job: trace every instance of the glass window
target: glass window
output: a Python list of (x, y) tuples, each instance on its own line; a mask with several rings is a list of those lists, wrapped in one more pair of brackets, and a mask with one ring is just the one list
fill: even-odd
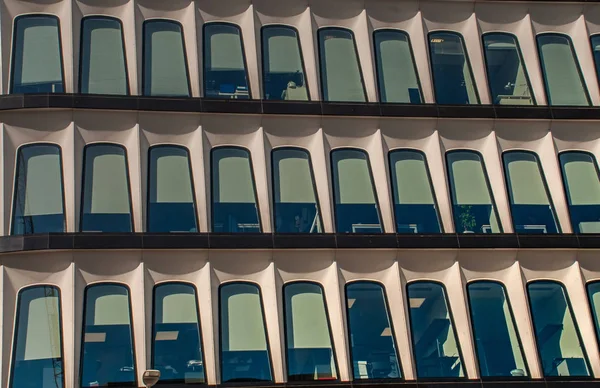
[(351, 30), (336, 28), (323, 28), (318, 31), (320, 63), (321, 83), (322, 93), (324, 101), (344, 102), (366, 102), (367, 100), (363, 82), (362, 73), (353, 33)]
[(143, 23), (144, 35), (143, 88), (143, 94), (149, 96), (190, 96), (186, 51), (182, 26), (178, 22), (163, 20), (150, 20)]
[(597, 337), (597, 339), (600, 345), (600, 281), (596, 281), (588, 284), (587, 289), (591, 308), (595, 326)]
[(591, 106), (588, 94), (574, 49), (570, 37), (565, 35), (553, 34), (541, 34), (537, 36), (537, 44), (545, 85), (546, 92), (549, 105), (580, 106)]
[(263, 90), (265, 100), (300, 100), (305, 101), (309, 100), (308, 89), (304, 68), (304, 64), (297, 30), (291, 27), (275, 25), (262, 27), (263, 74)]
[(224, 147), (212, 149), (212, 216), (213, 232), (232, 233), (260, 233), (261, 229), (254, 182), (254, 178), (249, 151), (241, 148)]
[(394, 338), (394, 334), (389, 315), (388, 304), (384, 289), (380, 284), (369, 282), (357, 282), (346, 285), (346, 294), (348, 327), (351, 346), (351, 353), (354, 379), (377, 379), (398, 378), (402, 377)]
[(85, 147), (84, 151), (82, 211), (80, 230), (84, 232), (131, 232), (133, 228), (130, 197), (130, 190), (126, 151), (122, 146), (111, 144), (93, 144)]
[(511, 206), (511, 211), (515, 232), (522, 233), (559, 233), (560, 229), (556, 220), (545, 179), (537, 155), (531, 152), (517, 151), (511, 151), (503, 153), (503, 159), (507, 185)]
[(196, 212), (191, 167), (188, 150), (182, 147), (174, 146), (155, 146), (150, 148), (149, 155), (149, 188), (148, 193), (149, 197), (148, 204), (148, 232), (197, 232)]
[(413, 349), (415, 356), (418, 378), (424, 378), (465, 377), (458, 341), (453, 326), (453, 319), (449, 309), (444, 287), (440, 284), (428, 282), (417, 282), (408, 285), (409, 311)]
[(483, 35), (483, 41), (488, 80), (493, 104), (504, 105), (536, 105), (531, 90), (527, 73), (517, 38), (511, 34), (503, 33), (491, 33)]
[(460, 34), (452, 32), (433, 32), (429, 34), (429, 47), (436, 102), (440, 104), (479, 104), (479, 98), (463, 39)]
[(595, 35), (590, 37), (595, 66), (596, 70), (597, 78), (600, 82), (600, 35)]
[(40, 233), (65, 232), (64, 198), (61, 151), (59, 146), (48, 144), (39, 144), (20, 147), (17, 154), (12, 230), (12, 235), (19, 235)]
[(338, 380), (337, 371), (324, 295), (322, 287), (313, 283), (299, 282), (285, 285), (284, 289), (286, 345), (287, 349), (287, 363), (288, 381)]
[(122, 25), (120, 19), (105, 17), (87, 17), (82, 20), (81, 41), (81, 48), (80, 79), (79, 88), (81, 93), (98, 94), (125, 95), (129, 93)]
[(559, 154), (563, 180), (566, 190), (567, 197), (571, 222), (575, 233), (600, 233), (600, 181), (597, 164), (594, 156), (588, 152), (570, 151)]
[(248, 80), (246, 61), (243, 46), (242, 34), (240, 29), (237, 25), (221, 23), (209, 23), (204, 25), (204, 97), (211, 98), (238, 99), (250, 99), (250, 88)]
[(528, 372), (510, 304), (504, 286), (499, 283), (488, 281), (478, 281), (469, 284), (467, 288), (477, 357), (478, 357), (481, 377), (523, 377), (528, 376)]
[(336, 229), (337, 233), (382, 233), (383, 231), (376, 199), (376, 195), (372, 177), (370, 165), (367, 153), (357, 149), (339, 149), (331, 152), (332, 168), (334, 187), (334, 194)]
[(438, 209), (433, 190), (426, 158), (423, 152), (412, 150), (396, 150), (389, 153), (396, 224), (398, 233), (441, 233)]
[(275, 222), (276, 233), (322, 233), (321, 217), (316, 196), (311, 160), (308, 152), (301, 149), (282, 148), (273, 150), (272, 154)]
[(374, 32), (374, 37), (376, 68), (378, 80), (379, 93), (381, 102), (396, 103), (407, 103), (418, 104), (422, 103), (422, 99), (417, 72), (409, 37), (405, 32), (397, 30), (379, 30)]
[(160, 370), (161, 374), (160, 381), (173, 383), (182, 382), (189, 384), (205, 382), (205, 376), (200, 331), (196, 290), (192, 285), (181, 283), (165, 283), (154, 287), (154, 312), (152, 346), (152, 368)]
[(64, 93), (62, 54), (59, 20), (56, 16), (46, 15), (27, 15), (15, 18), (11, 92), (12, 93)]
[(542, 365), (543, 372), (545, 377), (560, 376), (591, 376), (584, 352), (583, 346), (565, 289), (561, 284), (550, 281), (537, 281), (528, 284), (527, 288), (539, 355)]
[(260, 290), (257, 285), (245, 283), (233, 283), (220, 286), (220, 293), (221, 373), (221, 382), (237, 382), (272, 381), (271, 365), (267, 339), (264, 315)]
[(133, 332), (132, 328), (129, 291), (127, 287), (115, 284), (98, 284), (87, 287), (85, 291), (84, 318), (80, 376), (81, 382), (81, 387), (104, 387), (113, 385), (136, 386), (136, 373), (135, 356), (133, 346)]
[(501, 233), (502, 229), (498, 219), (497, 211), (490, 187), (482, 155), (472, 151), (451, 151), (446, 154), (450, 188), (452, 198), (455, 227), (458, 233)]
[(14, 345), (12, 357), (10, 388), (35, 388), (39, 387), (58, 388), (64, 387), (64, 370), (62, 350), (62, 327), (60, 293), (57, 287), (50, 286), (35, 286), (19, 290), (17, 305)]

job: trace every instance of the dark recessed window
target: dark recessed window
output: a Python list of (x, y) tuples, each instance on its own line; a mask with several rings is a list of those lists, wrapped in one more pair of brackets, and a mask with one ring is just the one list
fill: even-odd
[(594, 57), (594, 61), (596, 72), (597, 78), (600, 82), (600, 35), (595, 35), (590, 37), (591, 44), (593, 57)]
[(65, 221), (62, 163), (60, 146), (48, 144), (39, 144), (20, 147), (17, 154), (17, 167), (16, 171), (12, 229), (12, 234), (17, 235), (58, 232), (65, 232)]
[(588, 284), (587, 288), (590, 305), (592, 312), (598, 343), (600, 344), (600, 281), (596, 281)]

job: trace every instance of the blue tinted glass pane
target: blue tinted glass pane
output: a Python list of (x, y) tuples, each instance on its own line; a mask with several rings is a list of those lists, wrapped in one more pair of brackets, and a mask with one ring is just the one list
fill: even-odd
[(516, 329), (512, 312), (504, 287), (498, 283), (488, 282), (476, 282), (468, 285), (468, 292), (472, 322), (480, 370), (482, 377), (523, 377), (528, 375), (522, 350)]
[(114, 385), (136, 386), (136, 369), (132, 338), (133, 338), (131, 321), (130, 300), (129, 292), (126, 287), (118, 285), (96, 285), (87, 287), (85, 294), (84, 319), (80, 375), (81, 381), (81, 387), (102, 387)]
[(47, 286), (40, 286), (26, 289), (19, 292), (17, 307), (17, 312), (10, 384), (10, 388), (36, 388), (40, 387), (59, 388), (64, 387), (64, 374), (62, 352), (62, 327), (60, 307), (60, 295), (57, 287)]
[(256, 285), (237, 283), (221, 286), (220, 293), (221, 363), (221, 382), (239, 382), (268, 381), (272, 380), (271, 366), (260, 290)]
[(600, 282), (595, 282), (589, 284), (587, 288), (593, 317), (598, 340), (600, 345)]
[(593, 155), (583, 152), (564, 152), (559, 155), (562, 171), (563, 179), (566, 190), (569, 207), (569, 211), (572, 225), (575, 233), (596, 233), (600, 232), (600, 181), (596, 161)]
[(401, 373), (389, 315), (387, 303), (383, 287), (373, 283), (360, 282), (347, 285), (346, 290), (349, 335), (351, 339), (352, 364), (354, 373), (354, 379), (376, 379), (401, 378)]
[(60, 39), (60, 32), (58, 18), (38, 15), (39, 16), (30, 16), (20, 17), (15, 20), (11, 93), (60, 93), (64, 92), (63, 78), (62, 57)]
[(421, 152), (406, 150), (390, 152), (390, 167), (392, 179), (392, 186), (397, 233), (441, 233), (438, 210), (432, 187), (425, 156)]
[(196, 213), (194, 198), (192, 178), (190, 167), (189, 153), (184, 147), (158, 146), (150, 148), (149, 155), (149, 173), (148, 232), (197, 232)]
[(591, 43), (594, 60), (597, 76), (597, 77), (600, 81), (600, 35), (596, 35), (591, 37)]
[(84, 153), (84, 166), (82, 210), (81, 231), (98, 232), (131, 232), (133, 228), (132, 223), (129, 182), (126, 151), (123, 147), (107, 144), (86, 146)]
[(465, 46), (462, 38), (459, 34), (444, 32), (429, 33), (429, 46), (433, 79), (434, 83), (436, 102), (440, 104), (479, 104), (479, 99), (477, 93), (475, 84), (468, 59), (465, 53)]
[(331, 338), (323, 291), (320, 286), (310, 283), (292, 283), (284, 287), (285, 326), (286, 336), (288, 381), (303, 381), (334, 380), (338, 378)]
[(276, 233), (321, 233), (322, 229), (318, 205), (317, 203), (311, 164), (308, 152), (297, 149), (275, 149), (272, 154), (273, 166), (274, 198)]
[(537, 155), (527, 152), (511, 151), (503, 154), (504, 165), (508, 190), (511, 204), (511, 212), (515, 231), (519, 233), (535, 234), (544, 233), (556, 233), (560, 232), (541, 167)]
[(367, 154), (361, 150), (341, 149), (334, 150), (331, 154), (335, 204), (336, 230), (339, 233), (383, 233), (378, 211), (374, 186)]
[(160, 382), (177, 382), (189, 384), (205, 382), (205, 375), (201, 344), (196, 292), (194, 287), (190, 285), (170, 283), (156, 286), (154, 290), (154, 315), (152, 368), (161, 371)]
[(19, 148), (17, 159), (17, 171), (15, 181), (14, 210), (13, 215), (12, 234), (17, 235), (41, 233), (64, 232), (65, 228), (63, 181), (60, 147), (52, 145), (33, 145)]
[(463, 364), (459, 350), (458, 341), (453, 326), (452, 318), (443, 287), (439, 284), (421, 282), (408, 285), (408, 293), (410, 312), (410, 321), (412, 333), (412, 341), (416, 362), (418, 378), (464, 377)]
[(583, 346), (564, 287), (558, 283), (547, 281), (538, 281), (528, 285), (529, 300), (539, 355), (545, 377), (560, 376), (590, 376), (589, 368), (584, 353)]
[(483, 36), (487, 74), (493, 103), (503, 105), (534, 105), (530, 86), (528, 80), (525, 66), (522, 59), (518, 41), (514, 36), (502, 33), (491, 33)]
[(242, 45), (242, 35), (239, 27), (230, 24), (213, 23), (204, 25), (204, 97), (211, 98), (240, 99), (246, 99), (250, 98), (246, 67), (246, 62)]

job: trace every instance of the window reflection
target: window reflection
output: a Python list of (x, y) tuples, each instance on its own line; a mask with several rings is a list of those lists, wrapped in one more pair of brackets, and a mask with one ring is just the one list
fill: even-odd
[(133, 345), (133, 336), (131, 318), (129, 289), (124, 286), (113, 284), (99, 284), (86, 287), (85, 293), (84, 320), (80, 378), (82, 387), (104, 387), (112, 385), (136, 386), (136, 369)]
[(528, 374), (518, 334), (515, 325), (513, 313), (504, 287), (498, 283), (487, 281), (478, 281), (469, 284), (467, 288), (476, 348), (480, 371), (482, 377), (524, 377)]
[(275, 219), (276, 233), (318, 233), (322, 232), (321, 216), (316, 198), (316, 193), (310, 157), (307, 151), (300, 149), (285, 148), (272, 150)]
[(205, 383), (205, 374), (200, 333), (196, 291), (193, 286), (181, 283), (167, 283), (158, 285), (154, 289), (154, 312), (152, 369), (159, 369), (161, 373), (160, 382), (185, 382), (186, 384)]
[(488, 33), (483, 36), (483, 41), (488, 80), (492, 96), (492, 103), (502, 105), (535, 105), (526, 70), (517, 38), (515, 36), (505, 33)]
[(597, 78), (600, 82), (600, 35), (595, 35), (590, 37), (592, 50), (597, 77)]
[(398, 233), (440, 233), (441, 229), (436, 201), (434, 195), (426, 159), (424, 153), (412, 150), (397, 150), (389, 153), (396, 224)]
[(537, 281), (528, 284), (528, 294), (537, 343), (538, 352), (540, 357), (544, 376), (548, 377), (557, 376), (590, 376), (589, 367), (585, 358), (583, 346), (564, 287), (556, 282), (548, 281)]
[(346, 296), (349, 336), (351, 340), (351, 353), (354, 379), (374, 379), (401, 378), (401, 372), (392, 328), (384, 288), (379, 284), (367, 282), (357, 282), (346, 285)]
[(444, 289), (440, 284), (427, 282), (416, 282), (408, 285), (409, 311), (413, 348), (417, 369), (417, 378), (465, 377), (462, 360), (450, 310), (448, 304)]
[(245, 283), (233, 283), (221, 286), (220, 291), (221, 367), (221, 382), (230, 382), (272, 381), (271, 365), (266, 334), (265, 322), (260, 290), (256, 285)]
[(64, 388), (64, 368), (62, 350), (62, 327), (60, 294), (58, 288), (51, 286), (35, 286), (19, 291), (17, 303), (17, 311), (10, 383), (10, 388)]
[(285, 324), (287, 356), (288, 381), (301, 381), (334, 380), (338, 378), (330, 331), (323, 290), (319, 285), (313, 283), (300, 282), (284, 285), (284, 291)]
[(586, 152), (570, 151), (559, 154), (564, 185), (565, 185), (571, 221), (575, 233), (600, 233), (600, 179), (595, 158), (592, 154)]
[(48, 144), (37, 144), (20, 147), (17, 154), (17, 164), (15, 182), (14, 205), (12, 229), (12, 235), (19, 235), (40, 233), (65, 232), (65, 221), (62, 164), (61, 151), (59, 146)]
[(600, 281), (596, 281), (588, 284), (587, 288), (590, 305), (592, 312), (595, 327), (597, 336), (598, 343), (600, 344)]
[(503, 156), (507, 187), (510, 199), (512, 217), (515, 231), (519, 233), (559, 233), (560, 231), (555, 215), (539, 160), (536, 154), (530, 152), (516, 151), (504, 152)]

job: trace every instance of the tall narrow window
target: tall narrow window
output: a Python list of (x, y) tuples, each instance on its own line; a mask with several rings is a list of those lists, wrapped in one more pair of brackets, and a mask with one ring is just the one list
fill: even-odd
[(469, 284), (467, 288), (476, 350), (481, 377), (523, 377), (528, 376), (528, 372), (510, 304), (504, 286), (499, 283), (488, 281), (478, 281)]
[(190, 90), (185, 43), (182, 25), (177, 22), (165, 20), (150, 20), (143, 23), (144, 35), (143, 87), (143, 94), (149, 96), (190, 96)]
[(256, 285), (245, 283), (233, 283), (220, 286), (220, 306), (221, 382), (235, 382), (272, 381), (271, 365), (266, 332), (265, 322), (260, 290)]
[(349, 336), (351, 344), (351, 349), (353, 372), (354, 379), (379, 379), (402, 378), (396, 347), (385, 291), (381, 285), (371, 282), (357, 282), (346, 285), (346, 300)]
[(63, 64), (59, 20), (55, 15), (26, 15), (15, 18), (14, 26), (11, 93), (60, 93), (64, 92)]
[(435, 378), (452, 377), (456, 378), (465, 377), (460, 349), (453, 325), (453, 321), (443, 286), (437, 283), (425, 282), (417, 282), (408, 285), (409, 311), (413, 349), (415, 357), (418, 378)]
[(81, 51), (79, 88), (81, 93), (98, 94), (125, 95), (129, 94), (122, 23), (119, 19), (107, 17), (86, 17), (82, 19), (81, 40)]
[(84, 232), (132, 232), (133, 226), (131, 207), (130, 190), (126, 151), (122, 146), (111, 144), (94, 144), (86, 146), (84, 150), (82, 205), (82, 214), (80, 224), (80, 230)]
[(460, 34), (452, 32), (433, 32), (429, 34), (429, 47), (432, 72), (436, 102), (440, 104), (479, 104), (479, 98), (468, 57), (464, 43), (463, 38)]
[(286, 340), (288, 381), (338, 380), (337, 369), (332, 345), (331, 334), (325, 302), (323, 289), (318, 284), (303, 282), (287, 284), (284, 288), (285, 326)]
[(263, 87), (264, 99), (269, 100), (299, 100), (304, 101), (309, 100), (308, 90), (304, 68), (304, 64), (297, 30), (291, 27), (276, 25), (271, 26), (266, 26), (262, 28), (263, 74)]
[(318, 31), (322, 96), (324, 101), (345, 102), (366, 102), (367, 100), (363, 82), (362, 73), (353, 33), (351, 30), (336, 28), (323, 28)]
[(209, 23), (204, 25), (204, 97), (211, 98), (238, 99), (250, 99), (250, 92), (245, 55), (243, 47), (242, 33), (237, 25), (222, 23)]
[(535, 105), (535, 101), (533, 95), (517, 38), (513, 35), (505, 33), (488, 33), (483, 36), (483, 41), (488, 80), (493, 104), (504, 105)]
[(253, 170), (251, 164), (250, 154), (246, 149), (229, 147), (212, 149), (212, 218), (213, 232), (230, 233), (237, 233), (250, 232), (259, 233), (261, 229), (255, 189)]
[(456, 231), (460, 233), (501, 233), (502, 231), (498, 218), (496, 206), (492, 194), (482, 156), (478, 153), (471, 151), (451, 151), (446, 154), (450, 188), (453, 206), (453, 213)]
[(550, 281), (536, 281), (527, 285), (531, 311), (536, 338), (538, 351), (544, 376), (548, 377), (557, 376), (590, 376), (590, 371), (584, 351), (583, 345), (565, 289), (561, 284)]
[(519, 233), (559, 233), (560, 231), (541, 166), (537, 155), (531, 152), (519, 151), (504, 152), (503, 157), (506, 180), (511, 206), (511, 212), (515, 231)]
[(600, 233), (600, 179), (596, 159), (591, 153), (579, 151), (562, 152), (559, 156), (563, 180), (567, 196), (571, 221), (575, 233)]
[(17, 154), (17, 165), (15, 181), (12, 230), (12, 235), (19, 235), (40, 233), (65, 232), (64, 196), (61, 151), (59, 146), (48, 144), (39, 144), (20, 147)]
[(197, 383), (206, 383), (201, 340), (196, 290), (192, 285), (181, 283), (165, 283), (154, 287), (154, 314), (152, 344), (152, 368), (160, 370), (161, 374), (160, 381), (163, 382), (192, 384)]
[(600, 35), (595, 35), (590, 37), (591, 44), (593, 57), (596, 70), (597, 79), (600, 81)]
[(276, 233), (322, 233), (322, 223), (317, 200), (312, 168), (309, 152), (301, 149), (283, 148), (273, 150), (272, 157), (275, 221)]
[(49, 286), (35, 286), (23, 289), (18, 294), (14, 341), (11, 368), (10, 388), (31, 387), (37, 387), (60, 388), (64, 387), (64, 363), (62, 351), (62, 326), (60, 293), (57, 287)]
[(149, 154), (148, 227), (148, 232), (197, 232), (196, 211), (190, 160), (188, 150), (182, 147), (174, 146), (155, 146), (150, 148)]
[(396, 30), (379, 30), (374, 32), (374, 43), (375, 55), (380, 101), (386, 103), (405, 103), (418, 104), (422, 103), (422, 99), (416, 66), (408, 34), (402, 31)]
[(331, 152), (332, 168), (334, 187), (334, 194), (336, 229), (337, 233), (382, 233), (383, 229), (381, 223), (371, 171), (369, 160), (366, 152), (356, 149), (339, 149)]
[(587, 287), (588, 295), (593, 317), (595, 326), (598, 343), (600, 344), (600, 281), (596, 281), (592, 283), (589, 283)]
[(435, 199), (425, 155), (421, 152), (413, 150), (398, 150), (390, 152), (389, 156), (396, 225), (398, 233), (440, 233), (441, 229), (437, 204)]
[(136, 382), (137, 378), (134, 352), (129, 289), (125, 286), (114, 284), (98, 284), (86, 287), (85, 293), (83, 337), (81, 351), (81, 364), (80, 377), (81, 388), (116, 385), (123, 386), (137, 386)]
[(570, 37), (566, 35), (549, 33), (537, 35), (537, 44), (548, 101), (549, 105), (562, 106), (591, 106), (588, 93), (574, 49)]

